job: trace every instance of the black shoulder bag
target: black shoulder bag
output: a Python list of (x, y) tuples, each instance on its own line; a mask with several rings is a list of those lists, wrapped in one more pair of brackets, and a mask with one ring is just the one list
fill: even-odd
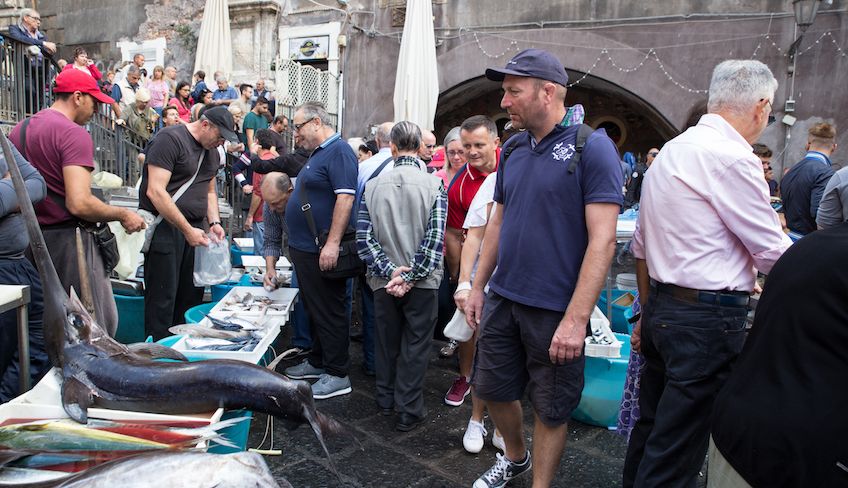
[[(94, 241), (98, 247), (103, 260), (104, 267), (107, 274), (111, 273), (119, 261), (120, 257), (117, 241), (115, 236), (109, 227), (106, 223), (93, 223), (81, 220), (77, 220), (77, 226), (92, 235)], [(21, 154), (28, 160), (26, 148), (26, 131), (31, 119), (27, 118), (22, 123), (20, 133)], [(67, 210), (65, 199), (51, 190), (48, 185), (47, 194), (51, 200), (62, 208)]]
[[(355, 230), (349, 224), (339, 244), (339, 253), (336, 267), (332, 269), (321, 271), (323, 277), (329, 279), (345, 279), (359, 276), (365, 272), (365, 265), (358, 256)], [(305, 184), (299, 190), (301, 207), (310, 230), (320, 251), (328, 241), (329, 230), (322, 231), (319, 235), (312, 213)]]

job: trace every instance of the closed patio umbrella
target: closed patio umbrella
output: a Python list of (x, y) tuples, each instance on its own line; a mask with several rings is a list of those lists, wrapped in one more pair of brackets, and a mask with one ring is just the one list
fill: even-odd
[(394, 121), (408, 120), (415, 123), (423, 129), (433, 130), (439, 91), (432, 8), (431, 0), (408, 0), (397, 70), (394, 97)]
[[(222, 71), (228, 78), (232, 71), (232, 56), (231, 37), (229, 13), (227, 0), (206, 0), (198, 41), (194, 71), (202, 70), (211, 75), (216, 71)], [(214, 89), (214, 80), (211, 80), (210, 89)]]

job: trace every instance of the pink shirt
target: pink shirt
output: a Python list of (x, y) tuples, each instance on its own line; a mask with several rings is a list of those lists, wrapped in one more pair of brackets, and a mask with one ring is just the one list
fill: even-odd
[(699, 123), (665, 145), (646, 174), (632, 250), (636, 257), (647, 261), (650, 277), (659, 282), (695, 289), (752, 291), (757, 269), (766, 274), (792, 242), (782, 230), (776, 212), (771, 208), (768, 185), (762, 176), (762, 164), (743, 137), (718, 114), (707, 114), (700, 119)]
[(169, 88), (167, 82), (163, 80), (155, 81), (151, 79), (151, 80), (147, 82), (146, 87), (150, 93), (150, 106), (154, 108), (163, 108), (168, 98), (169, 92)]

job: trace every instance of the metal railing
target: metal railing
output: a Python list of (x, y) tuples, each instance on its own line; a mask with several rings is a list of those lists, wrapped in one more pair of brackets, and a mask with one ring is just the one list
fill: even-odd
[[(53, 81), (60, 70), (52, 57), (40, 51), (38, 47), (19, 42), (6, 36), (0, 48), (0, 122), (7, 130), (22, 120), (51, 105), (54, 99), (52, 89)], [(142, 148), (139, 136), (129, 129), (114, 123), (115, 118), (110, 106), (102, 104), (100, 108), (94, 115), (86, 127), (92, 138), (94, 145), (94, 160), (97, 169), (114, 173), (123, 179), (125, 185), (134, 186), (140, 175), (140, 167), (137, 160)]]

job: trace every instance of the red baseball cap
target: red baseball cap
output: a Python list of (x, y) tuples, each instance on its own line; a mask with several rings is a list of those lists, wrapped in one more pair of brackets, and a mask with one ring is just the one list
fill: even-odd
[(100, 91), (97, 83), (91, 75), (75, 68), (63, 71), (55, 78), (54, 87), (53, 89), (54, 93), (72, 93), (78, 91), (82, 93), (89, 94), (100, 102), (109, 104), (114, 103), (114, 100)]

